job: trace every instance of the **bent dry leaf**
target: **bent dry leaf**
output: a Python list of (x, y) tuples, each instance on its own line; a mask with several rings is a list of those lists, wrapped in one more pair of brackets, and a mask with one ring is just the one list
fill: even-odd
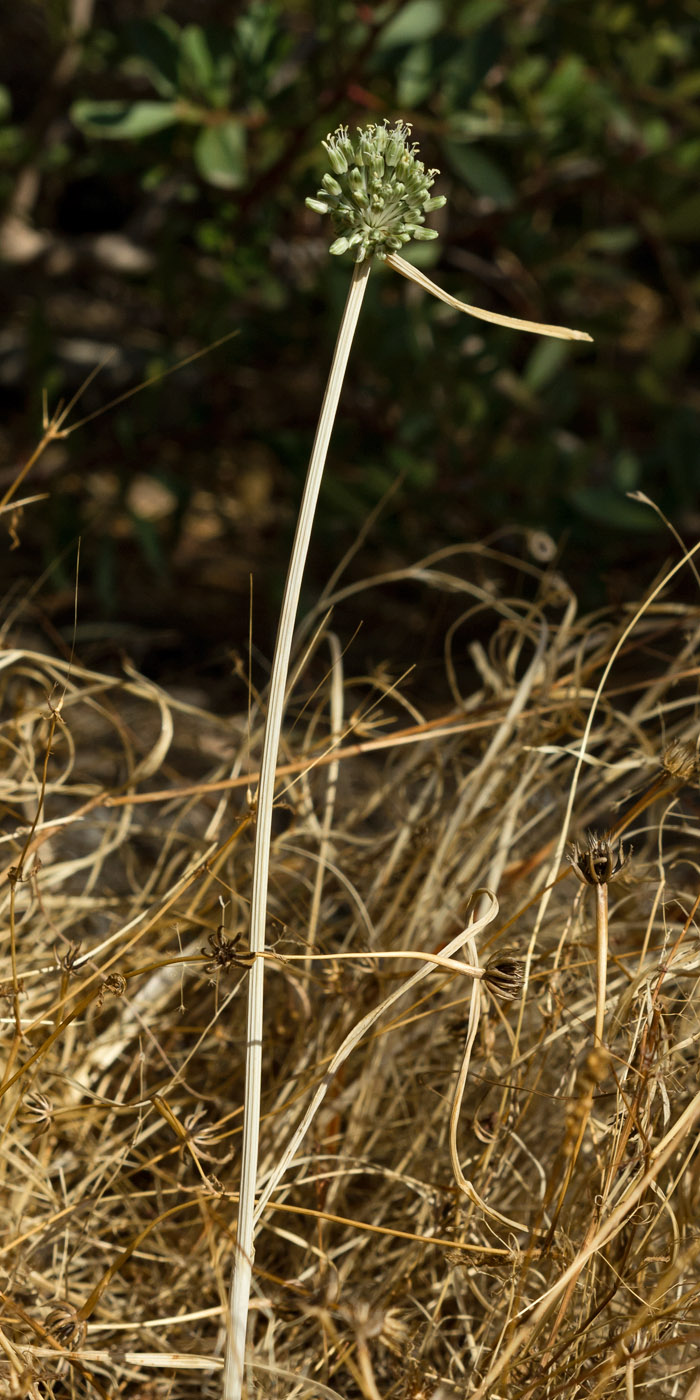
[(479, 319), (501, 326), (564, 340), (592, 342), (592, 337), (586, 332), (559, 326), (535, 322), (484, 310), (463, 302), (442, 289), (422, 272), (395, 253), (389, 253), (385, 261), (398, 272), (453, 308)]

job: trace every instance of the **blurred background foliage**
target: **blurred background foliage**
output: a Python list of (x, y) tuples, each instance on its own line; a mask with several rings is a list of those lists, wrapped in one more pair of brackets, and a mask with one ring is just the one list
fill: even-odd
[[(700, 0), (390, 0), (377, 6), (344, 0), (255, 0), (246, 6), (210, 0), (26, 0), (4, 13), (0, 69), (0, 250), (6, 311), (0, 333), (0, 435), (3, 491), (40, 436), (42, 388), (51, 405), (74, 394), (94, 365), (104, 364), (72, 416), (82, 418), (233, 331), (233, 338), (49, 447), (28, 485), (50, 495), (15, 522), (22, 549), (7, 535), (6, 564), (19, 596), (42, 568), (41, 613), (60, 629), (72, 619), (76, 540), (81, 535), (80, 635), (101, 644), (122, 624), (143, 628), (147, 669), (211, 664), (212, 651), (245, 644), (250, 573), (254, 575), (256, 644), (268, 655), (301, 485), (351, 266), (327, 254), (333, 231), (303, 205), (327, 165), (319, 141), (338, 125), (407, 118), (448, 204), (432, 217), (442, 237), (408, 253), (451, 293), (485, 308), (589, 330), (596, 344), (573, 347), (502, 330), (459, 316), (382, 267), (373, 273), (343, 400), (314, 540), (307, 599), (314, 597), (379, 501), (396, 487), (351, 568), (355, 578), (412, 562), (434, 549), (490, 538), (497, 548), (538, 562), (555, 540), (563, 569), (590, 607), (635, 595), (677, 546), (654, 512), (626, 494), (644, 490), (692, 544), (699, 527), (700, 433), (697, 342), (700, 208)], [(364, 624), (367, 658), (385, 655), (387, 626), (408, 645), (425, 621), (413, 593), (397, 591)]]

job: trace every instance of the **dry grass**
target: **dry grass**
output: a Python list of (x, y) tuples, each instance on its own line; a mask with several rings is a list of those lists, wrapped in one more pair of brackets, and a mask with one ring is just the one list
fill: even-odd
[[(700, 1335), (697, 1049), (699, 1026), (697, 699), (699, 610), (675, 604), (671, 586), (642, 609), (578, 620), (572, 592), (555, 572), (482, 547), (424, 561), (406, 571), (427, 614), (440, 590), (453, 608), (444, 651), (451, 712), (427, 717), (389, 676), (346, 676), (342, 644), (322, 625), (311, 642), (289, 706), (272, 865), (259, 1191), (270, 1197), (260, 1214), (253, 1282), (250, 1396), (545, 1400), (622, 1396), (685, 1397), (692, 1385)], [(105, 677), (29, 641), (21, 615), (8, 623), (0, 656), (4, 891), (3, 1245), (0, 1393), (14, 1397), (219, 1395), (227, 1285), (234, 1253), (244, 1055), (247, 928), (252, 849), (248, 780), (259, 759), (265, 700), (219, 718), (162, 691), (134, 672)], [(634, 854), (609, 889), (607, 989), (602, 1044), (596, 1044), (596, 897), (573, 876), (564, 845), (589, 830), (622, 832)], [(459, 940), (468, 963), (499, 957), (490, 985), (417, 958), (446, 951)], [(571, 784), (600, 677), (635, 617), (597, 702), (575, 788)], [(471, 1050), (459, 1113), (452, 1111), (467, 1036)], [(379, 579), (351, 585), (374, 608)], [(491, 629), (487, 650), (472, 641), (476, 618)], [(334, 594), (338, 630), (346, 588)]]

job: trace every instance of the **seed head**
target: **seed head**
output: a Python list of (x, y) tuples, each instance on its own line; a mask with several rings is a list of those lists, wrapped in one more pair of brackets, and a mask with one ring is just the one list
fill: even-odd
[(24, 1122), (34, 1128), (36, 1136), (43, 1135), (50, 1127), (53, 1121), (54, 1111), (52, 1103), (44, 1094), (35, 1091), (25, 1094), (20, 1115)]
[(522, 960), (513, 956), (507, 952), (502, 951), (493, 955), (486, 964), (483, 979), (486, 986), (498, 999), (505, 1001), (515, 1000), (519, 995), (524, 984), (525, 976), (525, 966)]
[(118, 972), (111, 974), (101, 983), (96, 1000), (96, 1006), (99, 1011), (103, 1008), (105, 997), (108, 992), (117, 997), (124, 995), (128, 984), (125, 976)]
[(75, 1307), (66, 1301), (59, 1303), (50, 1310), (45, 1320), (45, 1328), (59, 1343), (63, 1347), (70, 1350), (78, 1350), (83, 1346), (87, 1332), (87, 1324)]
[(581, 882), (593, 885), (607, 884), (618, 877), (627, 863), (632, 849), (625, 851), (622, 843), (617, 844), (609, 834), (597, 835), (589, 830), (584, 843), (575, 842), (568, 849), (568, 858), (577, 877)]
[(412, 239), (429, 240), (438, 237), (437, 230), (423, 228), (426, 213), (444, 206), (445, 197), (428, 195), (438, 171), (426, 168), (418, 158), (418, 146), (410, 143), (411, 127), (399, 120), (393, 127), (371, 125), (358, 131), (355, 141), (350, 139), (347, 127), (341, 127), (323, 143), (333, 173), (325, 174), (316, 198), (307, 198), (306, 205), (320, 214), (329, 214), (339, 235), (330, 247), (331, 254), (340, 254), (352, 248), (358, 263), (375, 254), (382, 260)]
[(689, 782), (697, 771), (697, 758), (695, 745), (676, 739), (671, 742), (664, 751), (662, 758), (662, 767), (664, 771), (672, 780), (680, 785)]
[(201, 954), (209, 959), (204, 966), (204, 971), (211, 975), (215, 975), (218, 971), (226, 971), (233, 966), (246, 969), (252, 966), (256, 956), (245, 947), (241, 938), (231, 939), (225, 934), (223, 926), (219, 926), (215, 933), (211, 933), (208, 938), (209, 948), (200, 948)]

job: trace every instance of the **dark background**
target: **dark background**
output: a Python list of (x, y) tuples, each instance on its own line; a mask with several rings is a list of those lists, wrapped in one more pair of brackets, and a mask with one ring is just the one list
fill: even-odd
[[(125, 648), (149, 674), (222, 682), (247, 642), (250, 574), (254, 574), (254, 642), (263, 680), (302, 482), (352, 264), (327, 255), (333, 230), (303, 204), (327, 167), (320, 140), (339, 124), (408, 119), (448, 206), (430, 217), (441, 238), (410, 253), (447, 290), (482, 307), (589, 330), (594, 346), (572, 346), (494, 328), (452, 312), (382, 266), (373, 272), (344, 390), (313, 539), (304, 600), (308, 607), (387, 490), (399, 483), (347, 571), (348, 581), (409, 565), (436, 549), (488, 540), (497, 552), (538, 565), (551, 552), (587, 608), (621, 604), (643, 591), (678, 547), (655, 513), (625, 494), (643, 489), (691, 544), (700, 524), (696, 245), (700, 228), (700, 2), (621, 0), (399, 0), (380, 5), (303, 0), (291, 4), (99, 0), (27, 0), (4, 10), (0, 59), (0, 232), (4, 312), (0, 334), (0, 491), (40, 440), (42, 388), (51, 406), (75, 393), (90, 370), (111, 355), (72, 413), (72, 422), (233, 331), (233, 339), (47, 448), (18, 494), (49, 492), (4, 531), (5, 597), (66, 644), (72, 631), (77, 537), (81, 537), (78, 636), (82, 660), (100, 663)], [(352, 646), (354, 666), (428, 655), (450, 619), (443, 607), (406, 583), (376, 591), (346, 610), (342, 638), (364, 623)], [(487, 579), (480, 555), (463, 566), (479, 583)]]

